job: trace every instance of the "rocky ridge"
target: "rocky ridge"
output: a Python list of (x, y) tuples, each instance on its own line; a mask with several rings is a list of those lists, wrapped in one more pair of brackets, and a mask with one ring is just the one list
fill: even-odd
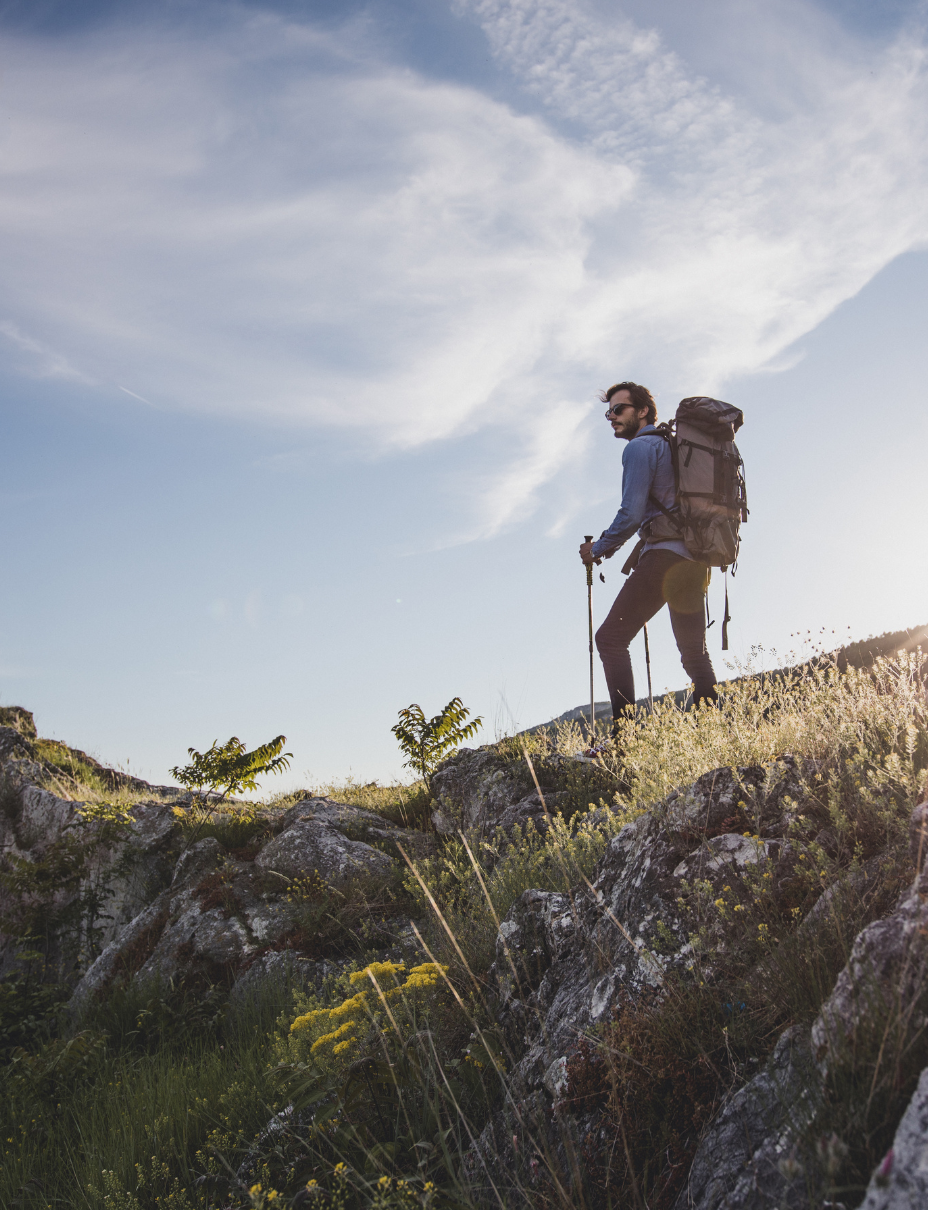
[[(280, 814), (266, 813), (266, 830), (257, 843), (233, 850), (211, 835), (198, 839), (176, 814), (189, 806), (189, 797), (171, 787), (153, 787), (132, 778), (131, 789), (140, 796), (129, 808), (129, 824), (113, 828), (88, 813), (84, 787), (61, 769), (39, 758), (32, 715), (18, 710), (18, 727), (0, 726), (0, 845), (6, 870), (20, 871), (20, 886), (0, 891), (0, 909), (7, 933), (0, 948), (0, 960), (8, 968), (16, 954), (15, 916), (40, 907), (46, 923), (47, 957), (76, 980), (70, 1007), (78, 1011), (116, 982), (141, 982), (154, 977), (188, 985), (253, 983), (260, 971), (281, 971), (287, 964), (307, 967), (304, 914), (307, 905), (330, 899), (333, 913), (347, 890), (388, 880), (402, 871), (397, 842), (411, 855), (422, 854), (431, 842), (421, 831), (394, 826), (375, 813), (322, 798), (306, 798)], [(63, 889), (39, 896), (42, 872), (69, 862), (73, 877), (65, 878)], [(401, 943), (408, 920), (394, 919), (381, 931), (384, 950)], [(86, 904), (93, 903), (93, 922), (87, 920)], [(30, 890), (29, 874), (38, 888)]]
[[(271, 977), (317, 983), (339, 956), (315, 953), (305, 927), (304, 907), (327, 895), (334, 904), (351, 887), (382, 885), (404, 871), (398, 845), (412, 856), (426, 854), (435, 842), (427, 833), (391, 824), (375, 813), (322, 798), (307, 798), (271, 819), (256, 843), (236, 850), (213, 836), (192, 837), (174, 810), (185, 801), (178, 791), (133, 780), (111, 783), (139, 795), (117, 840), (84, 812), (81, 783), (40, 756), (31, 714), (7, 709), (0, 727), (0, 841), (7, 869), (38, 868), (69, 853), (86, 852), (78, 876), (46, 902), (51, 917), (64, 923), (51, 945), (74, 953), (72, 1009), (82, 1012), (115, 983), (159, 977), (195, 986), (222, 983), (240, 998)], [(688, 970), (695, 958), (686, 898), (695, 884), (716, 895), (763, 870), (769, 876), (772, 898), (787, 911), (796, 900), (798, 851), (791, 826), (813, 798), (818, 766), (785, 756), (771, 764), (713, 770), (635, 819), (613, 838), (591, 877), (563, 893), (527, 889), (501, 922), (487, 992), (510, 1062), (505, 1103), (487, 1125), (466, 1160), (475, 1187), (492, 1203), (489, 1183), (515, 1197), (538, 1181), (532, 1147), (519, 1142), (525, 1122), (546, 1122), (547, 1142), (570, 1181), (572, 1147), (578, 1154), (600, 1128), (599, 1117), (572, 1098), (572, 1065), (583, 1042), (615, 1018), (622, 1005), (660, 996), (669, 979)], [(802, 1150), (848, 1039), (862, 1033), (873, 1010), (872, 987), (891, 987), (914, 1005), (928, 982), (928, 875), (925, 871), (927, 804), (912, 819), (912, 880), (891, 910), (858, 932), (847, 961), (811, 1028), (790, 1027), (781, 1035), (765, 1065), (726, 1098), (702, 1132), (674, 1210), (755, 1210), (825, 1204), (815, 1191), (827, 1183), (829, 1150)], [(513, 828), (530, 820), (542, 829), (559, 800), (552, 792), (544, 797), (486, 750), (462, 749), (435, 776), (435, 830)], [(928, 1204), (928, 1072), (926, 1068), (866, 1195), (865, 1210), (900, 1210)], [(383, 953), (412, 953), (407, 918), (395, 918), (379, 937)], [(94, 936), (66, 910), (91, 898), (96, 903)], [(812, 931), (837, 903), (823, 895), (798, 928)], [(6, 886), (0, 907), (8, 920), (17, 898)], [(815, 841), (825, 850), (831, 842), (825, 819)], [(9, 965), (17, 940), (9, 935), (1, 956)]]

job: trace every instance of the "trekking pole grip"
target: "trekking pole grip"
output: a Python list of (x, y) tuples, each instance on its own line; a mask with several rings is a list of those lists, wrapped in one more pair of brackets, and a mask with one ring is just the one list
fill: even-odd
[[(586, 566), (587, 585), (592, 586), (593, 582), (593, 565), (591, 563)], [(585, 543), (591, 543), (594, 539), (594, 535), (584, 535), (584, 539)]]

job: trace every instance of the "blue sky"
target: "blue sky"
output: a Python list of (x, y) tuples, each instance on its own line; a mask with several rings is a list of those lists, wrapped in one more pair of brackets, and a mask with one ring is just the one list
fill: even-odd
[[(0, 479), (5, 553), (0, 602), (0, 701), (33, 708), (41, 730), (160, 781), (187, 750), (236, 733), (252, 745), (284, 731), (295, 756), (290, 784), (400, 773), (391, 727), (398, 709), (416, 699), (431, 714), (457, 693), (487, 720), (484, 735), (541, 721), (585, 698), (585, 585), (575, 550), (583, 533), (604, 529), (618, 505), (621, 449), (603, 420), (597, 390), (625, 376), (650, 384), (666, 417), (683, 395), (711, 392), (742, 406), (751, 516), (733, 592), (732, 658), (796, 649), (796, 632), (856, 637), (928, 621), (924, 545), (928, 279), (928, 37), (923, 4), (725, 0), (422, 0), (325, 3), (0, 3)], [(684, 681), (665, 619), (652, 637), (657, 688)], [(601, 617), (621, 583), (616, 559), (595, 594)], [(718, 672), (726, 673), (716, 625), (709, 633)]]

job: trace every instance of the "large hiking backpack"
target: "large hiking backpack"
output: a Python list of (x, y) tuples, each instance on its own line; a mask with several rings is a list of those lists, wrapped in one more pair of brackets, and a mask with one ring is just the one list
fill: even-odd
[(693, 558), (725, 570), (737, 561), (740, 542), (740, 525), (748, 516), (742, 458), (732, 438), (743, 422), (743, 412), (729, 404), (707, 397), (687, 397), (680, 402), (673, 422), (657, 426), (656, 432), (669, 443), (674, 469), (676, 495), (674, 507), (668, 510), (652, 496), (651, 500), (663, 513), (649, 524), (649, 540), (682, 539)]

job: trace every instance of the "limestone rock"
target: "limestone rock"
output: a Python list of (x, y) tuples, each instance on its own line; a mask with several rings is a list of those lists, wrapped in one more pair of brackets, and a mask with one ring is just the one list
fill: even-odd
[(6, 761), (12, 759), (31, 759), (34, 755), (34, 749), (32, 744), (29, 740), (19, 729), (9, 725), (0, 725), (0, 761)]
[(453, 834), (460, 830), (481, 829), (492, 832), (499, 828), (510, 834), (515, 825), (524, 830), (529, 823), (542, 832), (549, 826), (551, 816), (563, 807), (568, 793), (545, 787), (546, 776), (554, 769), (580, 765), (588, 765), (600, 769), (596, 762), (581, 756), (550, 758), (547, 769), (536, 770), (542, 781), (543, 798), (535, 787), (527, 766), (502, 759), (496, 750), (485, 748), (475, 750), (462, 748), (444, 763), (433, 777), (432, 786), (436, 804), (432, 816), (433, 826), (441, 834)]
[(443, 834), (480, 827), (493, 826), (509, 808), (527, 797), (531, 789), (527, 771), (516, 773), (493, 750), (460, 748), (433, 776), (432, 789), (437, 805), (433, 815), (434, 827)]
[(928, 1204), (928, 1069), (924, 1069), (910, 1103), (898, 1126), (892, 1148), (875, 1172), (860, 1210), (923, 1210)]
[(32, 712), (20, 706), (8, 706), (0, 708), (0, 728), (12, 728), (16, 730), (27, 740), (37, 740), (37, 731)]
[(318, 876), (324, 883), (340, 889), (357, 878), (385, 876), (394, 868), (396, 859), (374, 844), (391, 847), (398, 858), (395, 841), (410, 843), (407, 830), (392, 828), (375, 813), (335, 803), (327, 799), (307, 799), (288, 811), (280, 834), (263, 847), (255, 859), (257, 865), (290, 879)]
[[(790, 845), (784, 838), (817, 770), (787, 757), (768, 765), (713, 770), (626, 826), (611, 841), (587, 885), (581, 882), (569, 895), (527, 890), (501, 923), (491, 980), (498, 1020), (512, 1058), (508, 1084), (514, 1104), (491, 1119), (471, 1157), (504, 1183), (510, 1179), (504, 1157), (492, 1158), (498, 1145), (509, 1155), (510, 1125), (532, 1105), (546, 1105), (547, 1116), (555, 1110), (559, 1075), (581, 1037), (612, 1017), (621, 1002), (659, 991), (669, 970), (685, 969), (692, 959), (688, 936), (689, 922), (679, 902), (684, 883), (704, 878), (720, 890), (760, 861), (768, 862), (775, 880), (787, 880), (793, 864)], [(560, 1113), (560, 1128), (581, 1134), (586, 1125)], [(523, 1170), (517, 1179), (530, 1183), (530, 1173)]]
[[(878, 1012), (880, 988), (894, 1002), (913, 1003), (928, 978), (928, 879), (924, 874), (901, 896), (894, 912), (861, 930), (854, 942), (849, 959), (812, 1027), (810, 1039), (790, 1030), (781, 1039), (767, 1068), (731, 1100), (706, 1132), (693, 1162), (687, 1186), (675, 1210), (760, 1210), (775, 1206), (807, 1207), (810, 1189), (825, 1187), (806, 1135), (821, 1099), (829, 1064), (840, 1062), (848, 1041)], [(868, 1210), (891, 1210), (928, 1205), (928, 1076), (924, 1073), (897, 1135), (902, 1156), (897, 1180), (890, 1179), (896, 1167), (895, 1146), (887, 1185), (875, 1176), (864, 1204)], [(823, 914), (817, 903), (810, 916)]]
[[(193, 986), (207, 982), (235, 988), (249, 971), (253, 972), (238, 989), (253, 987), (265, 972), (277, 978), (285, 968), (293, 974), (310, 971), (304, 958), (273, 956), (275, 948), (284, 950), (301, 930), (298, 904), (291, 902), (291, 880), (306, 880), (343, 894), (355, 880), (386, 879), (400, 869), (397, 843), (413, 856), (431, 843), (424, 834), (395, 827), (376, 813), (315, 797), (301, 801), (279, 818), (280, 832), (262, 847), (253, 860), (236, 860), (213, 837), (205, 838), (172, 856), (166, 880), (170, 885), (128, 922), (81, 979), (74, 993), (74, 1006), (80, 1005), (118, 979), (171, 980)], [(174, 818), (168, 804), (148, 804), (136, 811), (136, 845), (162, 852)]]
[(889, 1005), (898, 1001), (907, 1005), (916, 999), (928, 979), (928, 873), (923, 872), (899, 901), (895, 911), (886, 918), (875, 921), (862, 930), (855, 939), (848, 962), (839, 975), (834, 989), (813, 1026), (812, 1039), (817, 1061), (825, 1067), (841, 1053), (845, 1039), (852, 1036), (876, 1010), (881, 992), (885, 992)]
[(773, 1207), (796, 1210), (807, 1206), (807, 1188), (801, 1164), (796, 1160), (794, 1180), (788, 1162), (793, 1143), (811, 1122), (818, 1106), (819, 1078), (810, 1053), (808, 1035), (797, 1027), (784, 1032), (764, 1070), (732, 1097), (717, 1116), (700, 1145), (690, 1169), (687, 1184), (676, 1202), (675, 1210), (769, 1210)]
[[(95, 928), (96, 955), (81, 975), (78, 964), (85, 925), (77, 920), (51, 928), (49, 945), (58, 976), (77, 980), (70, 1008), (79, 1013), (115, 983), (155, 978), (198, 986), (206, 982), (235, 986), (251, 971), (245, 986), (285, 969), (322, 971), (323, 967), (301, 957), (273, 955), (307, 936), (305, 920), (291, 897), (291, 879), (318, 877), (322, 888), (342, 894), (354, 880), (386, 879), (401, 871), (400, 846), (413, 858), (431, 850), (434, 841), (420, 831), (396, 827), (378, 814), (322, 798), (306, 798), (284, 814), (264, 812), (264, 819), (277, 832), (259, 851), (255, 860), (237, 860), (212, 836), (188, 845), (174, 809), (182, 794), (106, 769), (88, 755), (69, 749), (77, 767), (86, 766), (103, 784), (137, 796), (127, 824), (113, 828), (85, 814), (81, 784), (59, 767), (37, 760), (31, 715), (18, 709), (0, 714), (0, 841), (4, 862), (40, 863), (67, 850), (79, 862), (80, 882), (42, 901), (47, 920), (64, 920), (66, 911), (89, 893), (98, 906)], [(16, 958), (16, 937), (0, 939), (0, 974)], [(0, 904), (8, 918), (30, 907), (24, 896)], [(399, 921), (395, 941), (403, 949), (403, 921)]]
[(69, 1012), (77, 1016), (118, 977), (131, 978), (151, 951), (153, 945), (160, 936), (166, 922), (169, 893), (164, 891), (122, 929), (118, 937), (108, 944), (77, 983), (68, 1005)]
[(338, 963), (325, 959), (316, 961), (306, 958), (291, 950), (272, 951), (257, 958), (243, 969), (230, 989), (229, 1000), (233, 1009), (239, 1011), (245, 1008), (270, 986), (275, 985), (282, 991), (311, 988), (318, 991), (324, 979), (338, 970)]

